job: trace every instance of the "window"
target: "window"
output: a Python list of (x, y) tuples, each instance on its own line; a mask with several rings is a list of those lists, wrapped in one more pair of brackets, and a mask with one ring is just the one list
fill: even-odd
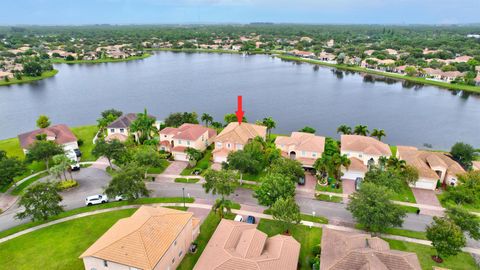
[(178, 144), (181, 144), (183, 142), (180, 140), (178, 140)]
[(312, 153), (312, 156), (315, 157), (317, 156), (316, 153)]
[(361, 154), (357, 155), (360, 157), (358, 158), (362, 158), (363, 155)]
[(242, 150), (243, 149), (243, 145), (241, 144), (237, 144), (236, 146), (237, 150)]
[(190, 145), (190, 141), (187, 141), (187, 145), (189, 146)]
[(115, 130), (114, 129), (110, 129), (110, 132), (114, 133)]
[(227, 145), (227, 148), (230, 148), (231, 146), (231, 144), (229, 142)]
[(183, 255), (183, 251), (180, 251), (179, 253), (179, 257), (181, 257)]
[(108, 261), (105, 260), (103, 261), (104, 267), (108, 267)]
[(176, 263), (175, 262), (175, 258), (172, 259), (172, 264)]
[(168, 135), (164, 135), (165, 139), (167, 136)]
[(305, 151), (302, 151), (302, 156), (305, 156)]
[(120, 130), (121, 133), (124, 133), (124, 129), (122, 127)]
[(221, 142), (217, 142), (217, 147), (220, 148), (222, 147), (222, 143)]
[(175, 239), (174, 244), (175, 247), (177, 243), (177, 242)]

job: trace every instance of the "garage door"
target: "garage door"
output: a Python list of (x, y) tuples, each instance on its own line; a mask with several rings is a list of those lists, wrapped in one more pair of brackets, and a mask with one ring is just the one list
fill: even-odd
[(343, 174), (342, 179), (347, 179), (354, 180), (359, 177), (363, 178), (365, 175), (365, 173), (356, 171), (344, 171), (344, 176)]
[(227, 158), (222, 156), (214, 156), (214, 162), (217, 163), (222, 163), (227, 161)]
[(419, 180), (415, 183), (415, 188), (425, 189), (434, 190), (436, 186), (436, 183), (431, 181)]
[(175, 160), (180, 161), (188, 161), (187, 154), (183, 153), (174, 153), (174, 156)]

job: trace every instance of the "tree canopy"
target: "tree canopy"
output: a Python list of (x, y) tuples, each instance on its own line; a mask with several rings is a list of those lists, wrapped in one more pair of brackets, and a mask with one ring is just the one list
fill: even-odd
[(285, 232), (289, 232), (290, 229), (293, 224), (298, 224), (301, 220), (300, 210), (294, 199), (291, 197), (287, 198), (280, 198), (272, 205), (271, 209), (271, 213), (274, 220), (280, 221), (283, 227)]
[(444, 258), (455, 255), (461, 252), (461, 248), (465, 246), (466, 240), (460, 227), (456, 225), (453, 221), (448, 218), (444, 217), (433, 217), (433, 221), (431, 225), (427, 226), (426, 232), (427, 239), (431, 241), (432, 245), (435, 249), (439, 258)]
[(271, 173), (261, 178), (260, 183), (257, 187), (254, 192), (254, 197), (256, 197), (260, 205), (271, 206), (279, 199), (284, 198), (295, 197), (296, 184), (289, 178), (282, 174), (276, 173)]
[(40, 220), (46, 220), (51, 217), (55, 216), (59, 214), (63, 211), (63, 207), (59, 204), (63, 199), (58, 193), (55, 184), (50, 182), (38, 182), (27, 189), (21, 197), (19, 201), (19, 206), (24, 207), (24, 211), (20, 212), (16, 215), (16, 218), (23, 219), (30, 217), (33, 221)]
[(113, 198), (117, 196), (121, 196), (127, 200), (132, 201), (141, 197), (150, 195), (143, 179), (143, 173), (142, 169), (135, 164), (131, 164), (126, 166), (121, 170), (119, 172), (115, 173), (105, 191), (108, 197)]

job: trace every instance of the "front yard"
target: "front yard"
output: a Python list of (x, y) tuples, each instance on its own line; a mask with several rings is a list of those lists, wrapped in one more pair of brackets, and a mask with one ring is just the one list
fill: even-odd
[(79, 141), (80, 139), (83, 143), (83, 145), (79, 146), (79, 148), (82, 153), (81, 161), (93, 161), (97, 159), (91, 154), (91, 153), (94, 147), (93, 140), (94, 137), (98, 130), (97, 126), (92, 125), (90, 126), (85, 126), (75, 127), (71, 128), (72, 132), (73, 132)]
[(211, 163), (213, 147), (211, 146), (207, 148), (207, 149), (204, 153), (202, 158), (199, 160), (195, 166), (190, 168), (188, 167), (184, 169), (181, 173), (182, 176), (185, 176), (192, 175), (193, 171), (197, 170), (201, 170), (203, 172), (207, 170), (207, 169), (211, 167), (212, 161)]

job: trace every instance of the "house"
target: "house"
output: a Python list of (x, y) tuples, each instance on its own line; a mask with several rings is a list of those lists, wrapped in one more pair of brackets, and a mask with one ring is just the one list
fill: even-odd
[(388, 145), (372, 137), (357, 135), (341, 135), (341, 154), (347, 156), (351, 161), (349, 168), (342, 168), (343, 176), (344, 179), (352, 179), (354, 180), (358, 177), (363, 177), (368, 170), (368, 166), (378, 164), (379, 157), (390, 157), (392, 153)]
[(398, 51), (393, 49), (386, 49), (385, 51), (390, 55), (396, 56), (398, 55)]
[(300, 245), (292, 236), (278, 235), (269, 238), (266, 234), (256, 229), (256, 225), (222, 219), (197, 262), (193, 269), (196, 270), (225, 270), (238, 269), (261, 270), (296, 270), (297, 268), (300, 249)]
[(399, 66), (394, 68), (393, 71), (393, 72), (404, 75), (406, 74), (405, 71), (405, 69), (408, 67), (405, 65), (401, 66)]
[(313, 58), (315, 57), (315, 53), (306, 51), (294, 50), (293, 50), (289, 52), (289, 54), (295, 56), (305, 58)]
[(160, 150), (171, 152), (175, 160), (186, 161), (190, 160), (189, 159), (184, 151), (189, 147), (196, 149), (203, 152), (213, 141), (217, 133), (214, 129), (209, 128), (196, 124), (190, 124), (186, 123), (177, 128), (169, 127), (165, 128), (159, 132), (160, 140)]
[(420, 270), (422, 269), (416, 254), (412, 252), (405, 252), (390, 249), (388, 242), (378, 237), (372, 237), (367, 234), (324, 228), (322, 234), (321, 247), (320, 270), (365, 270), (370, 269), (393, 270)]
[[(391, 59), (386, 59), (382, 60), (377, 58), (367, 58), (361, 62), (361, 67), (373, 69), (378, 69), (386, 71), (390, 70), (389, 69), (384, 67), (389, 66), (396, 64), (395, 63), (395, 61)], [(368, 63), (371, 62), (372, 64)]]
[(374, 50), (368, 50), (364, 51), (364, 54), (370, 56), (376, 51)]
[(135, 269), (140, 270), (175, 269), (180, 263), (189, 250), (191, 244), (199, 234), (200, 220), (194, 217), (193, 213), (166, 208), (146, 206), (142, 206), (130, 217), (124, 218), (119, 220), (104, 234), (79, 257), (83, 260), (86, 270), (98, 269), (121, 270), (131, 270)]
[(318, 57), (318, 60), (325, 62), (331, 63), (335, 63), (335, 60), (336, 56), (334, 54), (325, 52), (324, 51), (320, 53)]
[(413, 187), (423, 189), (435, 190), (438, 181), (445, 184), (452, 185), (456, 185), (457, 181), (457, 175), (460, 174), (465, 173), (465, 170), (455, 161), (449, 156), (443, 153), (439, 152), (423, 151), (419, 150), (415, 147), (405, 146), (397, 146), (397, 157), (400, 159), (405, 160), (407, 164), (413, 166), (418, 170), (419, 178)]
[[(107, 131), (107, 137), (104, 139), (107, 141), (118, 140), (122, 142), (126, 141), (130, 135), (132, 135), (136, 138), (137, 134), (131, 134), (130, 129), (131, 124), (137, 119), (137, 114), (133, 113), (129, 113), (121, 116), (111, 123), (106, 127)], [(158, 130), (161, 124), (157, 122), (155, 124)], [(156, 118), (150, 114), (149, 117)]]
[(213, 155), (214, 162), (219, 163), (226, 162), (228, 154), (233, 151), (242, 150), (243, 148), (249, 141), (258, 136), (264, 139), (266, 138), (266, 127), (258, 125), (247, 123), (244, 122), (240, 124), (237, 122), (232, 122), (227, 125), (222, 131), (214, 140), (215, 144), (215, 148), (212, 153)]
[(70, 129), (67, 125), (61, 124), (50, 126), (50, 127), (39, 129), (18, 135), (20, 145), (26, 155), (29, 149), (37, 140), (38, 142), (38, 137), (43, 135), (47, 141), (53, 141), (57, 144), (62, 146), (65, 152), (72, 151), (79, 148), (77, 142), (77, 138)]
[(317, 136), (315, 134), (300, 132), (292, 132), (291, 137), (283, 136), (278, 136), (275, 141), (275, 146), (281, 150), (282, 156), (297, 160), (301, 163), (303, 167), (308, 168), (312, 168), (316, 160), (322, 156), (324, 150), (325, 144), (325, 137)]
[(300, 38), (300, 41), (304, 41), (310, 43), (314, 40), (313, 39), (309, 37), (305, 36), (304, 36)]
[(0, 71), (0, 80), (5, 80), (5, 78), (12, 79), (14, 77), (13, 73), (4, 71)]
[(425, 67), (424, 72), (426, 79), (447, 82), (449, 83), (459, 77), (462, 77), (466, 74), (458, 71), (451, 71), (445, 72), (438, 69), (426, 68)]
[(435, 54), (441, 51), (439, 50), (433, 50), (426, 48), (423, 50), (423, 54), (426, 55), (431, 54)]
[(334, 39), (329, 39), (331, 40), (327, 41), (326, 46), (327, 44), (327, 47), (331, 48), (332, 47), (336, 44), (335, 43)]
[(454, 59), (453, 62), (461, 63), (465, 63), (472, 59), (473, 59), (473, 57), (464, 55), (465, 56), (459, 56)]

